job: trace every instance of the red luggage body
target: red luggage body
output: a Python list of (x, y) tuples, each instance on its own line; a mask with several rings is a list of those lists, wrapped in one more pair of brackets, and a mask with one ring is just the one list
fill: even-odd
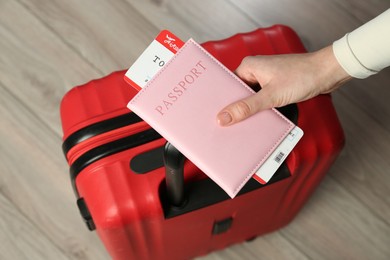
[[(289, 223), (299, 211), (320, 182), (344, 145), (344, 136), (329, 95), (322, 95), (308, 101), (284, 107), (280, 110), (304, 131), (304, 136), (268, 184), (263, 186), (251, 179), (236, 198), (232, 199), (188, 161), (185, 165), (185, 185), (186, 203), (181, 207), (172, 207), (167, 199), (165, 184), (165, 172), (162, 159), (162, 148), (166, 142), (153, 129), (126, 108), (126, 104), (137, 92), (123, 80), (124, 70), (71, 89), (62, 100), (61, 114), (64, 136), (64, 152), (71, 168), (71, 176), (81, 214), (90, 229), (96, 229), (107, 250), (114, 259), (189, 259), (278, 229)], [(203, 43), (204, 47), (230, 69), (234, 70), (245, 56), (263, 54), (302, 53), (305, 49), (294, 31), (284, 26), (278, 25), (244, 34), (239, 34), (225, 40)]]

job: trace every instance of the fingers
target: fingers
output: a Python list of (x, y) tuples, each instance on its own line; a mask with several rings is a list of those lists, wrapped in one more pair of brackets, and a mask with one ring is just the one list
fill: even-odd
[[(234, 103), (229, 105), (222, 110), (218, 113), (217, 118), (218, 123), (222, 126), (228, 126), (234, 124), (243, 120), (249, 117), (262, 110), (272, 107), (269, 101), (270, 100), (264, 97), (267, 96), (267, 91), (261, 89), (261, 91), (247, 98)], [(248, 84), (258, 84), (259, 80), (255, 74), (255, 69), (259, 69), (259, 62), (262, 58), (259, 56), (255, 57), (249, 56), (243, 59), (241, 63), (238, 67), (235, 72), (238, 77)]]
[(229, 105), (223, 109), (218, 113), (217, 118), (219, 125), (224, 126), (228, 126), (239, 122), (253, 115), (258, 112), (272, 107), (271, 102), (265, 98), (266, 94), (262, 89), (260, 92), (251, 96), (247, 98), (236, 102)]
[(253, 84), (258, 83), (258, 81), (255, 76), (253, 72), (254, 72), (253, 67), (254, 69), (255, 58), (250, 56), (246, 57), (245, 57), (235, 71), (235, 74), (248, 84)]

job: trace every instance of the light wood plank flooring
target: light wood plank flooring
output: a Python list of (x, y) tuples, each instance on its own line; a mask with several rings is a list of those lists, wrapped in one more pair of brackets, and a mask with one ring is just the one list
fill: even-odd
[[(127, 68), (161, 29), (168, 28), (184, 40), (191, 37), (200, 42), (225, 38), (239, 32), (245, 32), (279, 23), (287, 24), (297, 31), (309, 50), (316, 50), (327, 45), (390, 7), (388, 0), (336, 0), (318, 1), (296, 0), (200, 0), (196, 1), (174, 0), (97, 0), (91, 1), (63, 0), (0, 0), (0, 259), (110, 259), (95, 233), (87, 231), (79, 216), (68, 177), (68, 169), (61, 151), (62, 135), (58, 109), (61, 98), (72, 87), (103, 76), (113, 71)], [(354, 80), (333, 94), (334, 103), (346, 134), (347, 144), (340, 157), (307, 205), (290, 225), (277, 232), (198, 258), (206, 260), (229, 259), (233, 260), (248, 259), (390, 259), (390, 70), (386, 69), (377, 75), (365, 80)]]

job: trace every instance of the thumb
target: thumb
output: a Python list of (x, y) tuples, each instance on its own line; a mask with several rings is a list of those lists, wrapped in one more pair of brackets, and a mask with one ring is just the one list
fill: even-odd
[(259, 92), (246, 98), (233, 103), (227, 106), (218, 113), (217, 118), (219, 125), (224, 126), (228, 126), (234, 124), (243, 120), (261, 111), (272, 107), (271, 103), (270, 103), (268, 98), (265, 98), (266, 94), (264, 90), (260, 90)]

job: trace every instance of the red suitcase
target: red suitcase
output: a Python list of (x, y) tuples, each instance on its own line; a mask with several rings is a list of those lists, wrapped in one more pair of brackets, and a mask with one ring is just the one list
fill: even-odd
[[(344, 136), (329, 95), (322, 95), (308, 101), (280, 108), (281, 112), (303, 129), (305, 135), (268, 184), (263, 186), (253, 180), (249, 181), (236, 198), (230, 199), (222, 190), (203, 174), (190, 162), (186, 160), (184, 169), (185, 203), (180, 206), (173, 206), (168, 199), (163, 162), (163, 149), (165, 140), (133, 113), (127, 110), (126, 103), (137, 93), (123, 81), (124, 70), (71, 89), (63, 99), (61, 105), (61, 114), (64, 137), (63, 149), (69, 164), (72, 183), (81, 215), (91, 230), (96, 230), (109, 253), (115, 259), (189, 259), (278, 229), (289, 223), (299, 211), (320, 182), (344, 145)], [(306, 52), (295, 31), (281, 25), (233, 36), (225, 40), (203, 43), (204, 47), (229, 68), (233, 71), (247, 55), (294, 53)], [(166, 159), (173, 158), (173, 167), (182, 170), (179, 158), (169, 150)], [(168, 187), (181, 187), (169, 182)]]

